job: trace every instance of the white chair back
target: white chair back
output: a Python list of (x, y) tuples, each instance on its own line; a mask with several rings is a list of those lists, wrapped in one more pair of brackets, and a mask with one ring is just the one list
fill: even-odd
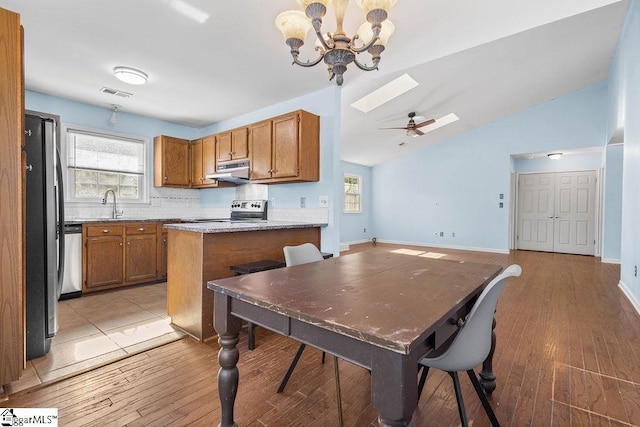
[(306, 243), (296, 246), (285, 246), (283, 249), (287, 267), (319, 261), (324, 259), (319, 249), (313, 243)]
[(507, 268), (490, 282), (480, 295), (467, 317), (463, 326), (448, 349), (441, 356), (434, 358), (423, 358), (422, 364), (449, 372), (464, 371), (471, 369), (481, 364), (490, 353), (493, 318), (499, 296), (508, 278), (520, 276), (522, 271), (520, 265), (514, 264)]

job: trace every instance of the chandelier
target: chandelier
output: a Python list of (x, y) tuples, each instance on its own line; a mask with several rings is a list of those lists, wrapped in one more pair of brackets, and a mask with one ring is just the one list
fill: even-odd
[[(327, 64), (330, 82), (335, 76), (338, 87), (343, 84), (343, 75), (350, 63), (354, 62), (359, 69), (366, 71), (377, 70), (381, 54), (384, 50), (389, 37), (393, 33), (395, 28), (392, 22), (387, 20), (388, 12), (398, 0), (355, 0), (359, 7), (363, 9), (367, 22), (363, 23), (353, 37), (348, 37), (343, 30), (343, 21), (349, 0), (297, 0), (302, 7), (304, 11), (294, 10), (285, 11), (278, 15), (275, 21), (275, 25), (282, 33), (286, 43), (290, 47), (293, 63), (305, 67), (313, 67), (322, 60)], [(303, 62), (298, 59), (300, 47), (303, 45), (307, 32), (313, 27), (317, 37), (315, 50), (319, 52), (319, 57), (312, 61)], [(328, 3), (333, 3), (337, 27), (335, 33), (328, 33), (323, 37), (321, 29), (322, 19), (326, 13)], [(373, 65), (369, 66), (358, 61), (356, 55), (366, 51), (371, 55)]]

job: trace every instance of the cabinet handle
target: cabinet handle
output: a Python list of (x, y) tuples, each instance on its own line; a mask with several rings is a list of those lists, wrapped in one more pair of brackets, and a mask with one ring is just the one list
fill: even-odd
[(101, 232), (104, 233), (110, 233), (110, 230), (108, 229), (102, 229)]
[(164, 179), (165, 181), (169, 179), (168, 178), (167, 176), (164, 176)]
[(131, 242), (129, 240), (128, 242), (127, 240), (127, 244), (129, 247)]
[(119, 244), (122, 248), (123, 245), (121, 241)]
[(141, 227), (137, 229), (139, 230), (137, 231), (141, 232), (145, 231), (145, 228)]

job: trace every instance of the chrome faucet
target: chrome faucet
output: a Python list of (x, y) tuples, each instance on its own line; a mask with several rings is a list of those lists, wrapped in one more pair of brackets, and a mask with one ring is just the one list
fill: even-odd
[(123, 215), (123, 210), (118, 211), (117, 208), (116, 192), (112, 189), (108, 189), (105, 193), (104, 197), (102, 200), (102, 204), (107, 204), (107, 199), (110, 192), (113, 196), (113, 204), (112, 219), (116, 219)]

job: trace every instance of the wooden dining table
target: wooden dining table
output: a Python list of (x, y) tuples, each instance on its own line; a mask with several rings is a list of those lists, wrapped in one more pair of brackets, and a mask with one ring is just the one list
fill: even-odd
[[(214, 293), (214, 325), (220, 339), (218, 388), (221, 405), (221, 427), (235, 427), (234, 406), (239, 380), (237, 343), (242, 319), (246, 320), (320, 349), (370, 370), (372, 403), (378, 412), (380, 426), (409, 426), (417, 403), (417, 376), (419, 359), (430, 353), (446, 346), (484, 288), (502, 270), (500, 266), (437, 259), (424, 256), (373, 250), (301, 265), (211, 281), (207, 285)], [(487, 360), (480, 375), (491, 391), (495, 384), (495, 377), (491, 371), (491, 360)]]

